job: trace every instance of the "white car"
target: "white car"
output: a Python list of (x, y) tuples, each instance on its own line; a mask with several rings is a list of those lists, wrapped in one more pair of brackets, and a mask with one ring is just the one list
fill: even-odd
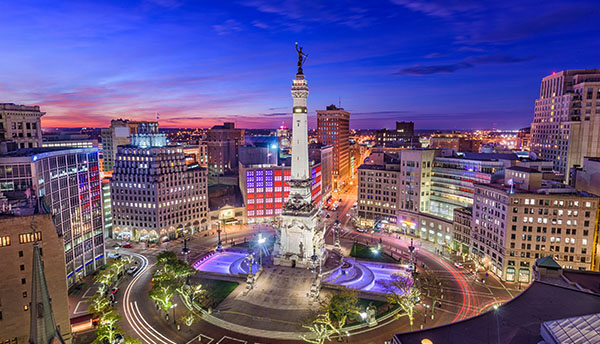
[(136, 266), (131, 266), (127, 271), (128, 274), (133, 275), (138, 269), (138, 267)]
[(463, 268), (463, 264), (458, 262), (456, 262), (454, 263), (455, 267), (459, 268)]

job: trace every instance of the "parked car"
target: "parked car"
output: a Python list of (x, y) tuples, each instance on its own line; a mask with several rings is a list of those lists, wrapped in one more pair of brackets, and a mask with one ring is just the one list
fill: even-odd
[(132, 244), (130, 243), (126, 243), (121, 246), (124, 248), (132, 248)]
[(115, 288), (111, 289), (110, 294), (115, 295), (116, 295), (116, 294), (120, 289), (117, 287), (113, 287)]
[(138, 267), (136, 266), (131, 266), (127, 271), (128, 274), (133, 275), (138, 269)]
[(458, 262), (456, 262), (454, 263), (455, 267), (459, 268), (463, 268), (463, 264)]
[(330, 218), (330, 215), (328, 214), (326, 214), (326, 218)]

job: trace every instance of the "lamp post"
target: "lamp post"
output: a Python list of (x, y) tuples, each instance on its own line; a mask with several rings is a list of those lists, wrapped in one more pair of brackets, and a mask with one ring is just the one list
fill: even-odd
[(176, 324), (176, 318), (175, 309), (177, 306), (177, 304), (173, 304), (172, 308), (173, 310), (173, 322), (176, 326), (177, 322)]
[(411, 242), (409, 247), (408, 248), (410, 253), (409, 264), (409, 269), (414, 272), (416, 270), (414, 264), (414, 260), (413, 253), (415, 249), (414, 245), (413, 244), (413, 240), (411, 237)]
[(218, 234), (218, 241), (216, 250), (218, 251), (222, 251), (221, 233), (221, 222), (219, 219), (217, 232)]

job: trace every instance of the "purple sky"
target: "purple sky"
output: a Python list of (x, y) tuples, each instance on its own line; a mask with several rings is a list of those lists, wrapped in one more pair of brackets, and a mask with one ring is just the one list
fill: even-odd
[(442, 128), (518, 128), (530, 125), (541, 78), (555, 71), (567, 69), (600, 68), (600, 7), (596, 1), (573, 1), (351, 0), (330, 2), (303, 0), (178, 1), (174, 0), (44, 2), (46, 1), (0, 1), (0, 102), (40, 105), (47, 114), (43, 119), (43, 126), (108, 127), (111, 118), (154, 119), (159, 111), (161, 127), (205, 127), (225, 121), (234, 121), (242, 128), (272, 128), (290, 120), (291, 103), (290, 88), (297, 58), (293, 43), (298, 41), (309, 55), (304, 70), (310, 86), (309, 107), (311, 113), (341, 99), (342, 106), (351, 113), (351, 128), (393, 127), (395, 120), (413, 120), (417, 129)]

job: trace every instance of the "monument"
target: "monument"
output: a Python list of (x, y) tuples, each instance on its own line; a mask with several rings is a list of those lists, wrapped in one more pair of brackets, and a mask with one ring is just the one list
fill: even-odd
[(302, 68), (307, 56), (296, 42), (296, 50), (298, 54), (298, 68), (295, 80), (293, 80), (291, 92), (293, 99), (292, 147), (291, 178), (288, 182), (290, 186), (289, 198), (282, 211), (281, 220), (276, 244), (274, 250), (274, 264), (282, 266), (308, 268), (313, 268), (315, 263), (311, 257), (316, 256), (320, 265), (325, 255), (324, 234), (324, 229), (318, 222), (318, 209), (312, 200), (312, 180), (309, 167), (308, 150), (307, 108), (308, 86)]

